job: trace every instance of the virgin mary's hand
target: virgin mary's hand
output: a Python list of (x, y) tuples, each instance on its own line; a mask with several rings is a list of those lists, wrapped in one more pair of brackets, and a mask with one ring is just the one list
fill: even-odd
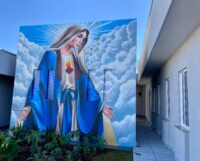
[(103, 112), (108, 118), (113, 119), (115, 117), (112, 112), (112, 109), (109, 107), (105, 105), (103, 107)]
[(29, 113), (31, 109), (30, 107), (24, 107), (21, 112), (18, 120), (20, 121), (24, 121), (27, 116)]

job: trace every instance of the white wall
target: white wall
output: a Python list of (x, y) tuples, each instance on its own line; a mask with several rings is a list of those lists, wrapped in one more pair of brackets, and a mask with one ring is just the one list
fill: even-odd
[(0, 49), (0, 74), (9, 76), (13, 76), (14, 78), (15, 74), (16, 58), (16, 55), (9, 53), (6, 51), (2, 49)]
[(6, 51), (2, 49), (0, 49), (0, 127), (8, 126), (10, 121), (10, 117), (12, 102), (13, 89), (14, 81), (15, 70), (16, 60), (16, 55), (13, 54)]
[[(166, 63), (161, 69), (159, 74), (153, 83), (155, 87), (159, 83), (161, 86), (161, 118), (165, 118), (165, 80), (169, 77), (170, 95), (170, 110), (169, 131), (169, 144), (177, 159), (181, 161), (199, 161), (200, 143), (200, 73), (200, 26), (192, 34), (182, 45)], [(188, 86), (189, 108), (189, 117), (190, 123), (189, 132), (182, 130), (176, 126), (180, 125), (179, 102), (179, 92), (178, 75), (179, 71), (186, 67), (188, 71)], [(180, 145), (182, 145), (182, 149), (180, 149)]]

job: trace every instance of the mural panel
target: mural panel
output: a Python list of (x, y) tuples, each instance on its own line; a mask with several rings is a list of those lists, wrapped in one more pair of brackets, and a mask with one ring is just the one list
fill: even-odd
[(96, 135), (104, 137), (109, 145), (120, 147), (130, 147), (135, 146), (135, 124), (136, 76), (136, 21), (132, 19), (124, 20), (100, 21), (55, 25), (24, 26), (20, 27), (18, 46), (18, 52), (12, 111), (10, 125), (11, 128), (20, 124), (27, 128), (42, 130), (40, 131), (53, 130), (62, 135), (66, 135), (71, 131), (80, 131), (85, 134), (91, 132)]

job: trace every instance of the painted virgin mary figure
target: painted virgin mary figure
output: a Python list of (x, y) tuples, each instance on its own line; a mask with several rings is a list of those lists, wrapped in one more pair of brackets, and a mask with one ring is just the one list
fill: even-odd
[[(62, 36), (54, 43), (53, 43), (48, 51), (46, 51), (42, 59), (38, 68), (39, 76), (38, 84), (33, 80), (29, 89), (28, 92), (25, 105), (20, 115), (19, 119), (23, 124), (24, 127), (36, 129), (43, 131), (49, 130), (53, 130), (62, 135), (66, 135), (68, 132), (80, 130), (84, 134), (91, 132), (99, 136), (104, 136), (108, 144), (112, 145), (116, 145), (114, 133), (110, 119), (114, 117), (111, 108), (106, 105), (104, 105), (91, 79), (90, 78), (84, 62), (84, 48), (88, 40), (89, 30), (79, 25), (72, 25), (66, 29)], [(49, 84), (49, 72), (54, 71), (53, 79), (54, 83), (52, 87)], [(49, 93), (51, 88), (53, 88), (53, 93), (51, 99), (48, 98), (48, 91)]]

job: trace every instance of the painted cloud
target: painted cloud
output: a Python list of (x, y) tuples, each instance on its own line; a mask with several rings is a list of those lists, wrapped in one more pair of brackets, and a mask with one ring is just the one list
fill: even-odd
[[(135, 115), (129, 116), (128, 114), (135, 112), (135, 106), (136, 98), (135, 91), (136, 77), (135, 73), (136, 69), (136, 42), (135, 44), (136, 25), (135, 20), (127, 25), (122, 26), (114, 28), (110, 33), (102, 35), (99, 41), (98, 47), (93, 50), (93, 54), (86, 53), (85, 59), (86, 59), (87, 68), (93, 70), (93, 71), (90, 75), (95, 83), (94, 83), (96, 88), (101, 94), (102, 99), (106, 102), (106, 100), (112, 100), (112, 102), (107, 102), (112, 106), (113, 110), (116, 115), (116, 121), (113, 122), (114, 128), (117, 134), (118, 144), (123, 145), (133, 145), (135, 130), (134, 131), (135, 123)], [(131, 131), (126, 130), (120, 127), (123, 123), (123, 127), (130, 127)], [(122, 135), (119, 135), (120, 131), (126, 132)], [(107, 76), (104, 72), (108, 71)], [(105, 99), (105, 96), (110, 97)], [(126, 116), (123, 118), (120, 116)]]
[(16, 71), (14, 87), (13, 106), (11, 115), (11, 119), (10, 126), (13, 127), (16, 122), (17, 116), (18, 118), (19, 113), (24, 106), (25, 102), (26, 95), (32, 79), (33, 77), (33, 72), (35, 68), (36, 70), (38, 66), (42, 56), (43, 55), (45, 50), (44, 47), (38, 45), (29, 41), (24, 35), (23, 33), (19, 33), (18, 48), (17, 63), (16, 67)]

